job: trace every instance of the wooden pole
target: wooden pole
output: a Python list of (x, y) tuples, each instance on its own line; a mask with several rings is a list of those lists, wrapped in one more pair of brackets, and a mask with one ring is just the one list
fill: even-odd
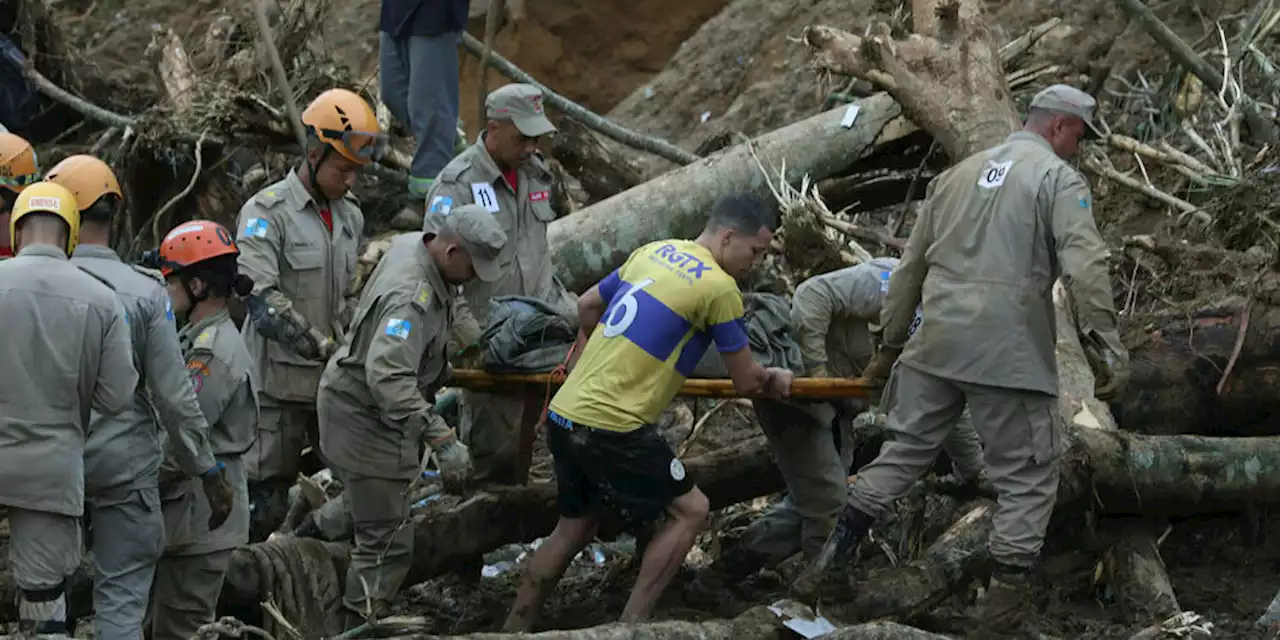
[[(832, 378), (796, 378), (792, 384), (791, 398), (802, 399), (867, 398), (880, 394), (881, 387), (875, 383), (862, 379)], [(495, 374), (480, 370), (464, 370), (453, 370), (449, 386), (481, 391), (501, 391), (530, 385), (558, 387), (563, 382), (553, 380), (551, 374)], [(684, 396), (730, 398), (738, 396), (730, 379), (688, 379), (679, 393)]]

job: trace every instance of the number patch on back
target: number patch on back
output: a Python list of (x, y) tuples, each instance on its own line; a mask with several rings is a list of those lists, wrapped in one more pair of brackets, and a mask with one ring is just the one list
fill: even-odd
[(1002, 186), (1013, 164), (1012, 160), (1003, 162), (988, 161), (980, 174), (978, 182), (978, 186), (989, 189), (996, 188)]

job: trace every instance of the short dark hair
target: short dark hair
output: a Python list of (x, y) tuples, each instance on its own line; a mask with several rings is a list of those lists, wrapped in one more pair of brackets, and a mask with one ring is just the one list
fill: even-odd
[(740, 234), (755, 236), (763, 226), (772, 232), (778, 228), (778, 213), (775, 204), (754, 193), (748, 192), (735, 192), (722, 197), (717, 201), (712, 210), (706, 226), (706, 230), (713, 231), (729, 228)]

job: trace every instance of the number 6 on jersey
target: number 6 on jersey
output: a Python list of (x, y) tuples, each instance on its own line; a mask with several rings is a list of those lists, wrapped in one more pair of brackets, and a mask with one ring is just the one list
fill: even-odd
[(635, 297), (636, 293), (654, 282), (654, 278), (646, 278), (630, 286), (622, 295), (618, 296), (606, 313), (602, 331), (603, 335), (607, 338), (612, 338), (624, 334), (635, 320), (639, 309), (639, 304)]

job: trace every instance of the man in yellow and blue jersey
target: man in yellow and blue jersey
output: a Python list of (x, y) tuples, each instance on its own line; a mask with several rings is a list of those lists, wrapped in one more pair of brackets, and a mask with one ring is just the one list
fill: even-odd
[(721, 354), (738, 395), (764, 394), (779, 399), (789, 396), (792, 374), (787, 369), (765, 368), (753, 360), (742, 321), (743, 302), (735, 279), (742, 276), (770, 245), (778, 216), (769, 203), (750, 192), (723, 197), (713, 208), (706, 227), (696, 240), (661, 240), (641, 247), (619, 268), (579, 298), (581, 332), (574, 352), (581, 354), (548, 410), (548, 445), (553, 455), (561, 517), (555, 530), (526, 563), (519, 592), (503, 630), (528, 631), (550, 589), (578, 553), (595, 538), (602, 506), (617, 510), (630, 528), (642, 526), (665, 512), (670, 518), (646, 548), (637, 582), (620, 617), (624, 623), (645, 619), (690, 549), (709, 512), (708, 500), (686, 475), (684, 467), (654, 425), (713, 341)]

